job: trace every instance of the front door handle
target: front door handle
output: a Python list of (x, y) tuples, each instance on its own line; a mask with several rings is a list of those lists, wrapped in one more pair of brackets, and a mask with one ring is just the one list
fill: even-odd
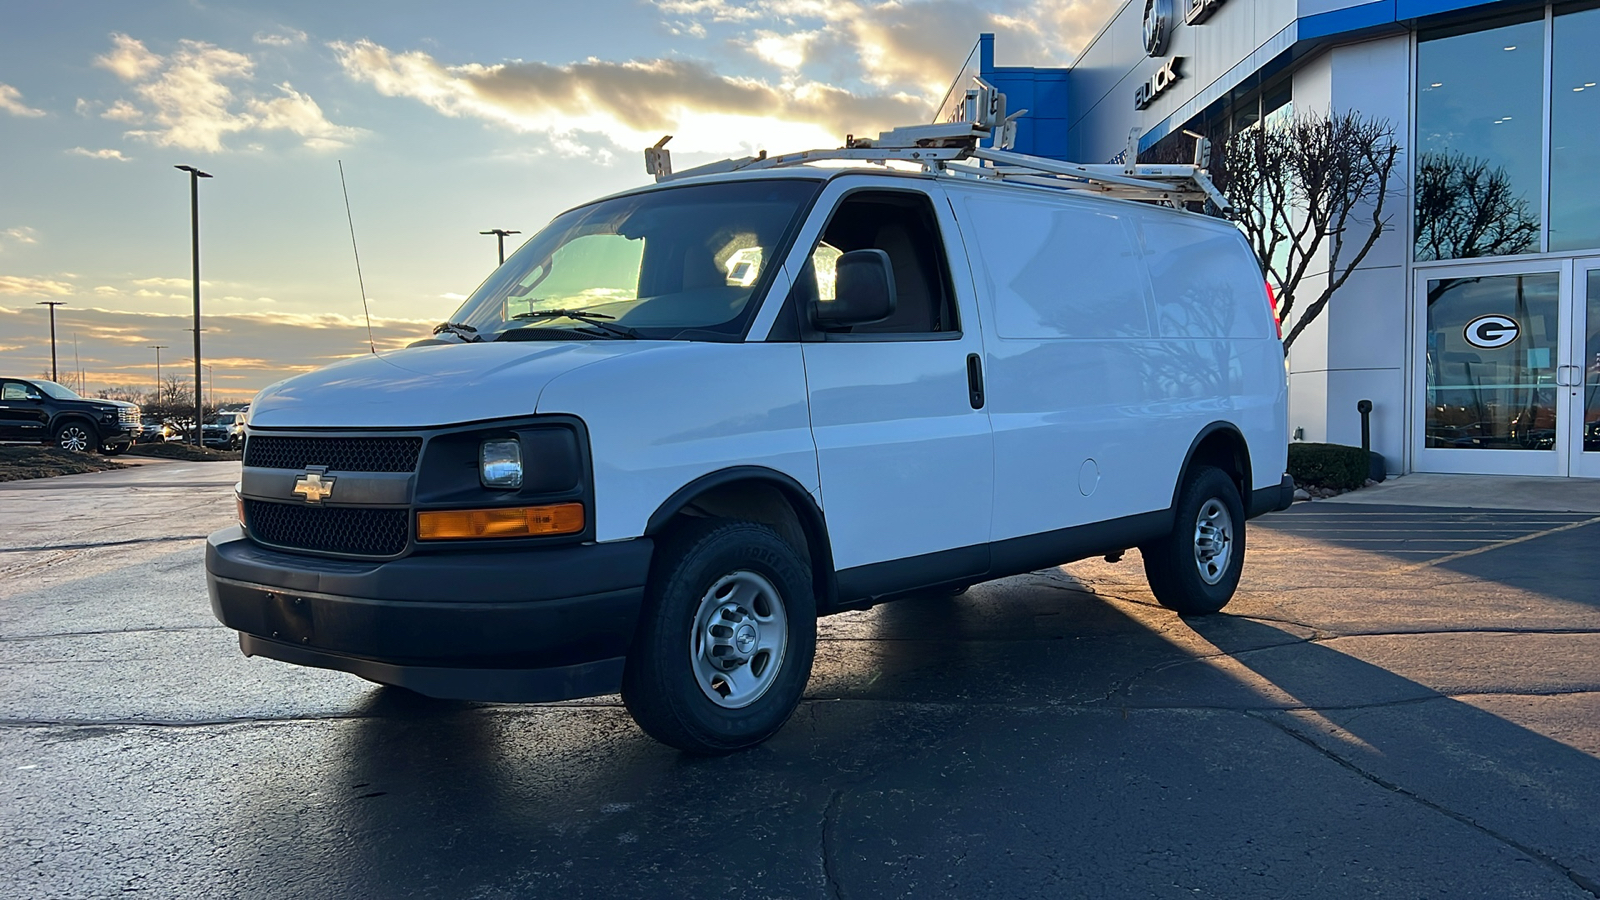
[(978, 354), (974, 353), (967, 356), (967, 371), (969, 386), (969, 398), (971, 406), (974, 410), (982, 409), (985, 403), (983, 379), (981, 360)]

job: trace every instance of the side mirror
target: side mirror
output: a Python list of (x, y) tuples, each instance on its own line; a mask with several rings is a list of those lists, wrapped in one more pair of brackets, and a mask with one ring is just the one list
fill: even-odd
[(819, 306), (814, 317), (818, 327), (828, 329), (875, 323), (889, 318), (896, 310), (896, 290), (891, 262), (885, 250), (863, 249), (845, 253), (836, 261), (835, 284), (835, 299)]

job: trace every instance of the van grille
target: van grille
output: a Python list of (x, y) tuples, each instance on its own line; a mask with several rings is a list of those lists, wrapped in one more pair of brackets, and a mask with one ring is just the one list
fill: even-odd
[(396, 556), (405, 550), (409, 535), (409, 510), (389, 508), (318, 507), (244, 499), (245, 522), (251, 537), (262, 543), (285, 548), (354, 555), (381, 557)]
[(409, 472), (415, 470), (423, 441), (419, 437), (299, 437), (251, 434), (246, 442), (244, 466), (280, 469), (304, 469), (310, 466), (322, 466), (333, 471), (358, 472)]

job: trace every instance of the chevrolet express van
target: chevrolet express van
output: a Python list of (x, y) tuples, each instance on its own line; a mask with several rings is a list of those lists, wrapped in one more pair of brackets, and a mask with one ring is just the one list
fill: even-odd
[(1267, 293), (1249, 246), (1230, 222), (1162, 205), (1024, 179), (976, 176), (937, 164), (918, 171), (766, 163), (701, 175), (688, 173), (564, 212), (520, 248), (421, 346), (354, 358), (268, 387), (252, 403), (239, 494), (240, 523), (210, 536), (206, 560), (212, 609), (250, 655), (347, 672), (435, 697), (496, 701), (548, 701), (618, 692), (643, 730), (678, 749), (715, 754), (750, 746), (775, 733), (798, 705), (812, 667), (818, 617), (921, 591), (946, 590), (1138, 547), (1156, 599), (1182, 615), (1221, 610), (1240, 580), (1249, 518), (1287, 505), (1285, 365)]

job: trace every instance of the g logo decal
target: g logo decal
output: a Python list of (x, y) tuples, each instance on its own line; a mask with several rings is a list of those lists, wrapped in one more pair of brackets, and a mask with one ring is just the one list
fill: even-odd
[(1498, 314), (1490, 314), (1477, 317), (1468, 322), (1464, 328), (1463, 335), (1469, 345), (1483, 349), (1495, 349), (1507, 346), (1517, 340), (1520, 335), (1520, 325), (1512, 318)]

